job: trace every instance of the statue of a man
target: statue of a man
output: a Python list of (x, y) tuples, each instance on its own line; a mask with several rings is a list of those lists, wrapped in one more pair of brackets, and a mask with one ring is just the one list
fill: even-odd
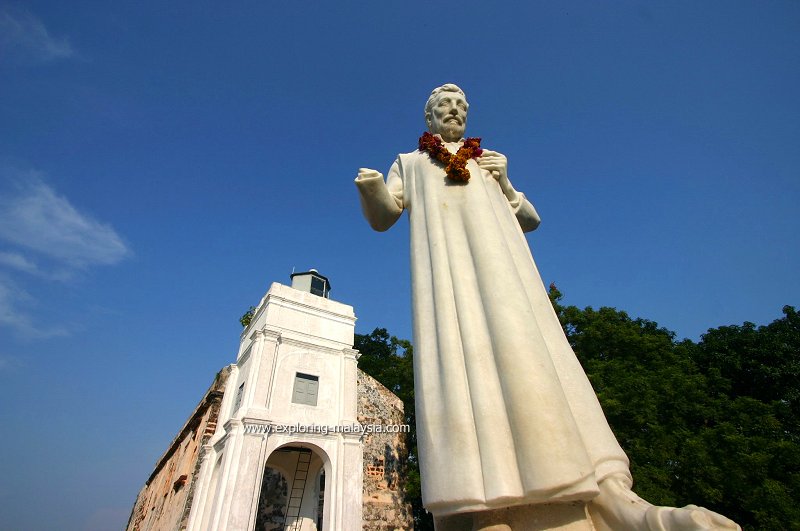
[(632, 493), (628, 459), (610, 429), (591, 386), (561, 328), (522, 232), (536, 229), (541, 221), (531, 202), (508, 181), (506, 156), (479, 147), (480, 139), (464, 139), (468, 107), (464, 92), (454, 84), (435, 88), (425, 106), (425, 118), (429, 131), (420, 140), (420, 150), (398, 155), (385, 181), (378, 171), (361, 168), (356, 179), (364, 215), (375, 230), (387, 231), (406, 209), (410, 216), (417, 431), (424, 506), (435, 515), (438, 530), (446, 528), (453, 516), (472, 515), (474, 529), (511, 529), (499, 518), (486, 518), (504, 508), (577, 501), (588, 502), (597, 529), (689, 529), (738, 528), (731, 520), (692, 505), (683, 509), (654, 507)]

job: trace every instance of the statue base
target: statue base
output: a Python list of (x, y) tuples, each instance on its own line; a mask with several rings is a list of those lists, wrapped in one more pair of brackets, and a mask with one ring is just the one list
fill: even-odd
[(528, 505), (504, 508), (478, 513), (467, 513), (435, 518), (435, 531), (542, 531), (547, 530), (570, 531), (596, 531), (588, 515), (585, 501), (566, 503)]

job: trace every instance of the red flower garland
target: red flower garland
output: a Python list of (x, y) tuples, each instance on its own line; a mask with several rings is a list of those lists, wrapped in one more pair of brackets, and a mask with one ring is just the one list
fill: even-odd
[(464, 143), (455, 154), (450, 153), (444, 146), (442, 140), (438, 137), (428, 132), (424, 132), (419, 139), (419, 151), (427, 152), (429, 156), (445, 165), (445, 170), (449, 179), (454, 181), (466, 183), (470, 177), (469, 171), (466, 168), (467, 161), (472, 158), (480, 157), (483, 151), (480, 147), (481, 138), (469, 138), (465, 139)]

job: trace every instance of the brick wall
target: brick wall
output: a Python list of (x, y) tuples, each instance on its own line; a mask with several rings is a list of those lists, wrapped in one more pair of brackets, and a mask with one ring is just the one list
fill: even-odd
[(221, 370), (197, 407), (163, 456), (159, 460), (154, 470), (139, 494), (128, 522), (127, 531), (172, 531), (185, 529), (194, 492), (196, 479), (200, 467), (199, 452), (215, 431), (222, 398), (231, 367), (229, 366)]

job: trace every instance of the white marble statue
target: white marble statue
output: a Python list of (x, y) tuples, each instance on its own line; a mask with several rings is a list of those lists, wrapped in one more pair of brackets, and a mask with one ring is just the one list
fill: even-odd
[(628, 460), (609, 427), (597, 399), (560, 326), (522, 232), (536, 229), (541, 219), (528, 199), (514, 188), (508, 178), (506, 156), (479, 148), (479, 139), (464, 139), (468, 105), (463, 91), (450, 83), (433, 91), (424, 109), (429, 132), (420, 139), (420, 150), (398, 155), (385, 181), (378, 171), (361, 168), (356, 179), (364, 215), (375, 230), (386, 231), (406, 209), (410, 217), (417, 429), (424, 506), (435, 515), (438, 530), (448, 528), (448, 518), (472, 515), (473, 529), (510, 529), (508, 523), (487, 516), (505, 508), (565, 502), (587, 502), (596, 529), (737, 529), (736, 523), (705, 509), (691, 506), (681, 509), (651, 506), (633, 493)]

